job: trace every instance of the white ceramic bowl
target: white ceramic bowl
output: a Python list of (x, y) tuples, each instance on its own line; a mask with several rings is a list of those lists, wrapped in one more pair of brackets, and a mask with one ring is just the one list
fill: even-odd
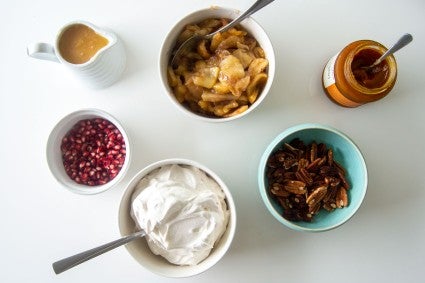
[(176, 23), (166, 37), (161, 47), (159, 59), (159, 64), (160, 76), (167, 95), (175, 106), (183, 112), (193, 118), (209, 122), (222, 122), (229, 121), (246, 116), (248, 114), (256, 108), (266, 97), (271, 87), (275, 73), (275, 56), (273, 47), (269, 38), (264, 30), (254, 19), (250, 17), (241, 22), (241, 26), (245, 28), (257, 41), (264, 51), (269, 62), (268, 71), (268, 80), (261, 93), (254, 104), (253, 104), (244, 112), (238, 115), (226, 118), (222, 118), (206, 117), (191, 111), (178, 102), (174, 95), (172, 90), (169, 85), (167, 77), (167, 69), (169, 62), (171, 53), (175, 44), (177, 37), (187, 24), (195, 23), (208, 18), (226, 18), (233, 19), (239, 16), (242, 12), (237, 10), (215, 6), (196, 11), (188, 15)]
[[(69, 190), (75, 193), (87, 195), (96, 194), (108, 190), (117, 184), (125, 174), (130, 164), (131, 152), (130, 142), (127, 133), (119, 121), (107, 112), (97, 109), (82, 109), (69, 114), (60, 120), (53, 129), (48, 139), (46, 151), (48, 165), (53, 175), (59, 183)], [(126, 145), (126, 154), (124, 163), (118, 174), (110, 181), (103, 185), (91, 186), (79, 184), (70, 178), (65, 171), (62, 158), (61, 147), (62, 140), (69, 130), (78, 122), (82, 120), (96, 118), (98, 117), (103, 118), (115, 125), (122, 135)]]
[(186, 165), (190, 165), (198, 168), (205, 172), (217, 182), (224, 192), (226, 196), (226, 201), (230, 213), (230, 217), (227, 228), (225, 232), (217, 244), (206, 259), (194, 266), (182, 266), (171, 264), (161, 256), (153, 254), (148, 246), (145, 237), (131, 242), (125, 246), (134, 259), (145, 268), (150, 271), (159, 275), (176, 278), (181, 277), (189, 277), (203, 272), (215, 265), (225, 254), (229, 248), (234, 237), (236, 225), (236, 214), (235, 205), (231, 194), (228, 188), (222, 180), (212, 171), (206, 167), (194, 161), (183, 159), (167, 159), (152, 164), (143, 169), (136, 174), (129, 183), (122, 197), (119, 209), (119, 228), (122, 236), (128, 235), (135, 232), (136, 225), (130, 214), (131, 208), (131, 197), (138, 182), (145, 176), (156, 169), (166, 165), (177, 164)]

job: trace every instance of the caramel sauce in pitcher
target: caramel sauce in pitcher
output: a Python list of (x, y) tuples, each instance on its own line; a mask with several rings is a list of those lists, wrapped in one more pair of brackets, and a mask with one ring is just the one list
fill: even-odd
[(82, 64), (90, 60), (98, 51), (104, 47), (109, 43), (108, 39), (98, 34), (91, 28), (83, 24), (75, 24), (66, 29), (62, 34), (59, 43), (59, 51), (61, 55), (64, 59), (70, 63), (75, 64)]

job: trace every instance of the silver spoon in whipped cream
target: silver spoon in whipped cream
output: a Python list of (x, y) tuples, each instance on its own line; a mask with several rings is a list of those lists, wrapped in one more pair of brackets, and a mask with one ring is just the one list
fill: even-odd
[(82, 263), (98, 256), (118, 247), (121, 246), (138, 238), (146, 235), (145, 231), (142, 230), (108, 243), (100, 246), (80, 253), (63, 259), (55, 262), (52, 265), (55, 273), (59, 274)]

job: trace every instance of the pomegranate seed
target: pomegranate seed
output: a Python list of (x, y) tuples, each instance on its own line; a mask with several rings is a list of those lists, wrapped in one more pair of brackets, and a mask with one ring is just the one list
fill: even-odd
[(70, 178), (76, 182), (82, 184), (89, 186), (93, 186), (105, 184), (117, 176), (125, 160), (126, 152), (126, 146), (121, 133), (111, 122), (102, 118), (95, 118), (78, 121), (62, 139), (61, 149), (64, 168)]

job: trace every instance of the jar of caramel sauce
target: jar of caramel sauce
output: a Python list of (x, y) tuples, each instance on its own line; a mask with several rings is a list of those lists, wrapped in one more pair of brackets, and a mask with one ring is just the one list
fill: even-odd
[(381, 99), (389, 93), (395, 84), (397, 75), (397, 68), (396, 61), (393, 55), (389, 56), (379, 64), (371, 68), (366, 68), (371, 65), (383, 54), (388, 50), (380, 43), (370, 40), (360, 40), (351, 43), (340, 52), (329, 60), (323, 71), (323, 85), (325, 92), (332, 101), (339, 105), (346, 107), (355, 107)]

